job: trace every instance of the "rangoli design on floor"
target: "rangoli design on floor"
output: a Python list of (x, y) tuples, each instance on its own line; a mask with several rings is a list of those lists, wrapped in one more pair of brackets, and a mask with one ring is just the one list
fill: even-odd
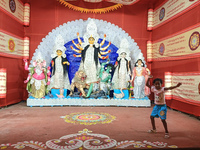
[(78, 112), (76, 113), (72, 113), (68, 115), (64, 116), (61, 116), (61, 118), (64, 118), (65, 122), (70, 123), (79, 124), (88, 125), (103, 124), (110, 123), (114, 120), (115, 120), (116, 117), (107, 113), (90, 112), (84, 112), (82, 113)]
[(155, 148), (160, 148), (158, 149), (165, 148), (178, 148), (178, 146), (174, 145), (168, 145), (167, 143), (156, 141), (158, 142), (151, 142), (146, 140), (142, 141), (132, 140), (127, 140), (118, 142), (114, 139), (111, 139), (109, 136), (101, 134), (91, 133), (93, 132), (87, 129), (83, 129), (83, 130), (78, 132), (78, 133), (66, 135), (61, 137), (62, 138), (49, 140), (44, 144), (43, 142), (33, 141), (29, 141), (19, 142), (15, 144), (0, 144), (0, 149), (9, 149), (7, 150), (16, 149), (36, 149), (40, 150), (51, 149), (61, 150), (80, 149), (78, 150), (90, 149), (94, 150), (96, 149), (100, 150), (101, 149), (135, 149), (142, 148), (140, 149), (146, 148), (150, 148), (148, 149)]

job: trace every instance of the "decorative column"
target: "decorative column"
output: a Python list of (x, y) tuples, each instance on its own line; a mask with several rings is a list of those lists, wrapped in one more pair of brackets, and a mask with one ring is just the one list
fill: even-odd
[(6, 70), (5, 68), (0, 68), (0, 98), (6, 98), (6, 81), (7, 80), (6, 77), (7, 79), (6, 75), (7, 77)]
[(29, 59), (29, 37), (24, 37), (24, 48), (23, 55), (23, 59)]
[(147, 41), (147, 62), (152, 62), (152, 54), (153, 56), (152, 52), (153, 54), (152, 49), (152, 41)]
[(24, 6), (24, 26), (29, 26), (30, 20), (30, 4), (29, 3), (25, 3)]
[[(172, 85), (172, 73), (170, 72), (165, 72), (165, 87), (171, 87)], [(172, 98), (172, 91), (171, 90), (167, 90), (165, 93), (165, 99), (167, 100), (171, 100)]]
[(153, 9), (149, 9), (148, 12), (148, 19), (147, 26), (147, 30), (152, 30), (153, 28)]

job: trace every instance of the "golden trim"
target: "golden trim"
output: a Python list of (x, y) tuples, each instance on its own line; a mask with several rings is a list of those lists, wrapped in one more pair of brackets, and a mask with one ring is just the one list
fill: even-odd
[(104, 8), (96, 9), (91, 9), (83, 8), (73, 5), (69, 3), (64, 0), (56, 0), (58, 1), (66, 7), (66, 6), (71, 9), (76, 11), (80, 11), (82, 13), (98, 13), (102, 14), (100, 13), (105, 13), (116, 10), (119, 8), (120, 8), (124, 5), (122, 4), (116, 4), (112, 6)]

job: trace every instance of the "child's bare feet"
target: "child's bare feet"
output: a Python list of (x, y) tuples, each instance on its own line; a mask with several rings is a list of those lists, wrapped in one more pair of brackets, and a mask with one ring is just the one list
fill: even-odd
[(164, 139), (165, 138), (167, 139), (170, 138), (169, 133), (165, 133)]

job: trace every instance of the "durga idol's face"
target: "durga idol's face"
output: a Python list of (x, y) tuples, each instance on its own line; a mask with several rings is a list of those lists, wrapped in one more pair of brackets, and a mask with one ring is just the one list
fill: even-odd
[(56, 50), (57, 56), (62, 56), (62, 51), (61, 50), (57, 50), (57, 52)]
[(87, 40), (89, 40), (89, 44), (94, 44), (94, 40), (95, 41), (93, 37), (91, 37)]

